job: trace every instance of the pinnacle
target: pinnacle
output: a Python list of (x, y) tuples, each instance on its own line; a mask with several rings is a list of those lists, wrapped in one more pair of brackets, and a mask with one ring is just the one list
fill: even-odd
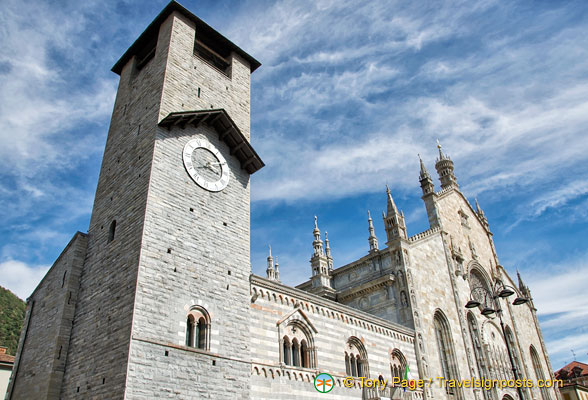
[(390, 189), (386, 185), (388, 198), (387, 205), (387, 216), (391, 216), (393, 214), (398, 214), (397, 208), (395, 204), (391, 194)]

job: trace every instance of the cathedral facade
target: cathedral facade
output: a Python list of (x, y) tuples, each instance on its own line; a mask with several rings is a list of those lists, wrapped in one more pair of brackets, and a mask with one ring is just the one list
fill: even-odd
[[(537, 387), (537, 381), (552, 378), (551, 367), (529, 290), (520, 279), (516, 285), (498, 261), (488, 221), (476, 201), (474, 208), (460, 191), (452, 160), (440, 149), (435, 165), (442, 187), (436, 191), (431, 175), (421, 160), (420, 185), (431, 229), (409, 237), (404, 218), (389, 189), (382, 195), (386, 241), (380, 244), (368, 213), (366, 255), (353, 263), (335, 268), (328, 241), (315, 217), (310, 280), (292, 288), (280, 282), (278, 262), (269, 254), (265, 278), (250, 273), (250, 176), (265, 165), (250, 143), (250, 76), (261, 64), (175, 1), (166, 7), (112, 68), (120, 78), (88, 233), (77, 232), (27, 302), (27, 314), (6, 399), (319, 399), (454, 399), (467, 400), (560, 399), (557, 390)], [(480, 387), (460, 383), (469, 380), (507, 380), (516, 378), (533, 381), (533, 387)], [(422, 386), (404, 388), (392, 385), (393, 378), (424, 382)], [(315, 379), (324, 372), (332, 377), (319, 388)]]

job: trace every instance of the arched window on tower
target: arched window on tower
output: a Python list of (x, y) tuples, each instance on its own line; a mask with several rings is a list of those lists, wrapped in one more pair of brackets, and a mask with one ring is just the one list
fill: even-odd
[(210, 342), (210, 318), (208, 313), (203, 307), (193, 307), (190, 311), (187, 317), (186, 338), (186, 346), (192, 347), (204, 350), (209, 350)]
[(197, 348), (204, 349), (206, 348), (206, 322), (205, 320), (202, 316), (201, 319), (200, 317), (196, 326), (196, 330), (197, 334), (196, 333), (195, 338), (197, 338)]
[[(536, 378), (536, 382), (540, 381), (545, 379), (545, 377), (541, 364), (538, 354), (533, 345), (530, 345), (530, 352), (533, 365), (535, 372)], [(542, 400), (551, 400), (551, 397), (546, 387), (540, 387), (541, 396)]]
[(367, 353), (364, 346), (358, 338), (353, 336), (348, 339), (346, 346), (345, 356), (345, 360), (349, 359), (349, 366), (346, 365), (346, 369), (349, 373), (349, 375), (356, 377), (369, 377), (369, 367), (367, 357)]
[(195, 325), (194, 316), (190, 314), (189, 314), (187, 318), (186, 340), (185, 342), (186, 346), (193, 347), (194, 347), (194, 339)]
[[(443, 377), (448, 380), (455, 380), (459, 379), (457, 373), (455, 355), (450, 329), (446, 318), (441, 311), (436, 311), (434, 318), (434, 324), (438, 351), (442, 370), (441, 372)], [(445, 385), (445, 390), (451, 399), (456, 398), (458, 394), (457, 390), (449, 385)]]

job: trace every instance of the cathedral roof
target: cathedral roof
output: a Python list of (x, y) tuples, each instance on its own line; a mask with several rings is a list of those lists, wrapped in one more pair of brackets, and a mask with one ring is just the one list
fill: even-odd
[(143, 48), (157, 38), (160, 25), (164, 22), (167, 17), (175, 11), (179, 12), (195, 23), (197, 31), (202, 33), (215, 43), (218, 48), (225, 49), (227, 53), (234, 52), (249, 62), (251, 72), (255, 71), (262, 64), (237, 46), (188, 10), (176, 1), (172, 0), (161, 12), (131, 46), (116, 63), (112, 68), (112, 71), (120, 75), (124, 66), (132, 57)]
[(187, 125), (197, 125), (204, 123), (214, 128), (219, 133), (219, 139), (225, 142), (231, 150), (231, 154), (236, 156), (239, 160), (243, 169), (252, 174), (263, 167), (265, 165), (247, 139), (242, 133), (224, 109), (201, 110), (169, 113), (158, 125), (170, 129), (174, 126), (178, 126), (183, 128)]

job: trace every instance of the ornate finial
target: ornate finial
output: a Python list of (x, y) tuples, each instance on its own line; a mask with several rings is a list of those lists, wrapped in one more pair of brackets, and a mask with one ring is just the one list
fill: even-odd
[(269, 257), (273, 256), (272, 255), (271, 252), (271, 245), (268, 245), (269, 249)]
[(437, 146), (439, 153), (439, 160), (443, 160), (445, 157), (442, 151), (442, 147), (439, 141), (439, 139), (437, 139)]
[(368, 212), (368, 220), (372, 220), (369, 209), (367, 212)]
[(317, 217), (315, 214), (314, 219), (314, 223), (315, 229), (318, 229), (317, 221)]
[(325, 231), (325, 241), (328, 241), (328, 233), (329, 232)]
[(386, 191), (389, 196), (391, 193), (391, 192), (387, 184), (386, 185)]

